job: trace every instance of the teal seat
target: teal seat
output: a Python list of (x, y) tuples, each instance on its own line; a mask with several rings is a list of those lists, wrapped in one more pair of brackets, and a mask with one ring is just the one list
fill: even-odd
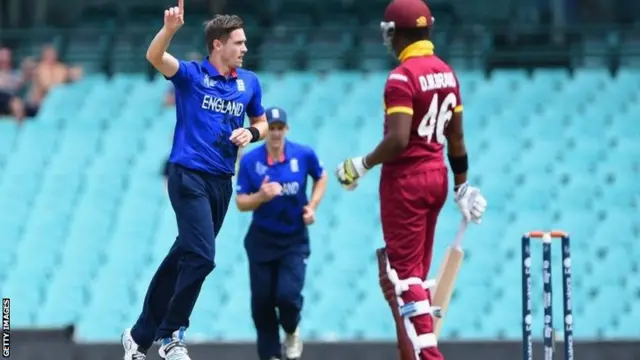
[[(115, 316), (120, 316), (124, 317), (126, 309), (131, 304), (131, 300), (129, 296), (129, 283), (122, 281), (122, 275), (107, 271), (110, 267), (105, 267), (96, 278), (93, 279), (91, 288), (92, 296), (87, 307), (84, 312), (86, 314), (98, 314), (106, 312), (113, 312)], [(118, 296), (111, 296), (114, 294), (118, 294)]]
[(604, 85), (598, 85), (597, 80), (593, 81), (578, 81), (574, 80), (565, 84), (562, 89), (558, 94), (558, 98), (551, 101), (552, 106), (547, 108), (561, 113), (564, 115), (570, 115), (589, 106), (596, 97), (597, 95), (594, 89), (596, 89)]
[[(463, 338), (467, 335), (472, 335), (473, 333), (469, 334), (464, 332), (473, 328), (474, 318), (473, 316), (469, 316), (469, 312), (463, 310), (466, 309), (470, 309), (476, 306), (472, 301), (464, 301), (468, 299), (463, 296), (459, 297), (457, 296), (452, 299), (452, 304), (454, 303), (457, 305), (449, 307), (446, 314), (448, 320), (444, 322), (441, 331), (441, 339), (454, 340)], [(388, 329), (385, 338), (390, 338), (394, 334), (388, 334)]]
[(555, 164), (561, 152), (561, 146), (558, 146), (556, 142), (536, 139), (530, 146), (525, 146), (522, 150), (522, 154), (519, 159), (519, 166), (523, 169), (527, 169), (526, 174), (547, 175), (556, 168)]
[(15, 328), (32, 328), (36, 326), (35, 318), (36, 318), (35, 310), (33, 308), (29, 308), (22, 306), (16, 306), (12, 304), (11, 311), (11, 321), (10, 325)]
[[(260, 65), (269, 71), (276, 72), (283, 72), (296, 67), (297, 64), (289, 57), (279, 57), (275, 58), (269, 58), (266, 62)], [(272, 48), (267, 51), (266, 46), (262, 51), (260, 56), (264, 59), (268, 55), (266, 54), (274, 50), (279, 52), (282, 51), (288, 53), (293, 50), (289, 46), (282, 48), (269, 46)]]
[[(154, 261), (153, 263), (147, 264), (139, 274), (138, 281), (134, 282), (131, 286), (131, 291), (132, 301), (137, 304), (141, 304), (145, 297), (150, 283), (156, 271), (159, 266), (161, 261)], [(140, 309), (134, 306), (135, 310), (132, 309), (128, 316), (137, 318), (139, 314)], [(207, 288), (203, 286), (203, 291)]]
[[(42, 299), (42, 288), (45, 283), (44, 279), (40, 274), (33, 270), (27, 269), (25, 266), (17, 265), (7, 279), (2, 283), (2, 291), (3, 297), (14, 299), (19, 299), (21, 306), (16, 306), (12, 307), (12, 325), (18, 327), (31, 325), (34, 320), (35, 310), (40, 306)], [(17, 315), (13, 313), (14, 308), (23, 308)], [(27, 275), (30, 281), (25, 281)], [(13, 325), (13, 320), (17, 322)]]
[(375, 57), (362, 59), (360, 66), (363, 70), (368, 71), (379, 71), (385, 69), (389, 69), (389, 60), (383, 57), (382, 54), (379, 54)]
[[(605, 69), (576, 69), (570, 76), (565, 70), (499, 70), (486, 77), (481, 70), (458, 69), (465, 108), (465, 139), (470, 158), (469, 182), (480, 188), (490, 204), (481, 226), (469, 226), (465, 238), (465, 260), (440, 338), (444, 339), (520, 339), (521, 326), (520, 238), (528, 230), (558, 228), (569, 232), (572, 240), (573, 291), (576, 338), (640, 338), (636, 318), (640, 317), (640, 281), (635, 273), (640, 263), (639, 226), (640, 189), (637, 178), (640, 155), (638, 120), (640, 84), (635, 70), (622, 68), (613, 78)], [(0, 283), (1, 292), (21, 302), (12, 309), (13, 327), (76, 325), (78, 340), (116, 342), (122, 330), (136, 321), (151, 278), (175, 241), (178, 230), (161, 172), (170, 151), (175, 123), (175, 107), (163, 107), (163, 98), (172, 85), (160, 76), (148, 82), (144, 74), (116, 74), (111, 80), (102, 75), (88, 75), (83, 80), (53, 89), (42, 104), (37, 118), (18, 129), (13, 121), (0, 122), (0, 230)], [(310, 229), (312, 256), (308, 259), (302, 334), (307, 339), (389, 341), (396, 335), (387, 304), (374, 289), (378, 281), (374, 250), (384, 244), (380, 219), (379, 192), (380, 166), (361, 179), (357, 190), (349, 193), (330, 180), (315, 223)], [(290, 67), (304, 64), (304, 45), (279, 44), (298, 53), (274, 56), (274, 48), (260, 61), (277, 72), (261, 71), (264, 106), (282, 106), (290, 113), (291, 139), (312, 146), (328, 170), (350, 155), (370, 152), (383, 136), (382, 92), (393, 62), (378, 39), (362, 34), (357, 49), (363, 56), (362, 71), (301, 72)], [(250, 312), (248, 261), (242, 241), (251, 221), (251, 213), (240, 213), (231, 204), (221, 232), (216, 237), (217, 269), (204, 283), (188, 334), (189, 339), (254, 341), (255, 334)], [(461, 221), (451, 193), (438, 219), (429, 277), (433, 279)], [(562, 275), (559, 243), (552, 243), (554, 327), (562, 327)], [(543, 326), (542, 278), (532, 276), (534, 335), (539, 338)], [(541, 243), (533, 240), (532, 273), (542, 273)], [(335, 65), (317, 59), (309, 62), (317, 71)], [(123, 57), (117, 66), (138, 66)], [(455, 53), (461, 46), (449, 44)]]
[[(13, 170), (22, 172), (22, 174), (11, 174), (9, 169), (4, 175), (2, 183), (0, 187), (0, 195), (7, 203), (6, 207), (11, 203), (16, 203), (11, 206), (12, 212), (20, 214), (29, 209), (30, 207), (29, 201), (32, 201), (37, 195), (37, 190), (40, 185), (41, 179), (37, 177), (37, 173), (30, 174), (26, 171), (15, 169)], [(8, 211), (2, 213), (11, 216)]]
[(63, 172), (57, 172), (49, 171), (47, 175), (43, 178), (41, 194), (46, 195), (54, 193), (58, 195), (67, 193), (72, 194), (78, 191), (82, 183), (82, 179), (79, 174)]
[(482, 322), (483, 330), (487, 337), (490, 336), (499, 339), (513, 338), (519, 335), (521, 336), (521, 326), (522, 321), (520, 313), (517, 311), (505, 311), (505, 308), (509, 308), (513, 309), (515, 303), (500, 303), (496, 302), (487, 315), (492, 317), (492, 321)]
[[(313, 71), (327, 72), (342, 68), (345, 66), (343, 58), (329, 57), (309, 57), (307, 64), (308, 68)], [(336, 51), (332, 48), (325, 48), (325, 50), (330, 53)], [(322, 47), (318, 49), (319, 51)]]
[(350, 317), (350, 321), (346, 322), (344, 331), (351, 337), (358, 340), (378, 341), (390, 338), (395, 336), (395, 327), (391, 316), (379, 316), (373, 317), (370, 315), (374, 313), (385, 314), (390, 314), (390, 311), (385, 303), (378, 296), (366, 296), (360, 300), (360, 304), (354, 310)]
[[(29, 221), (29, 228), (26, 229), (26, 233), (35, 236), (37, 243), (42, 243), (42, 250), (49, 249), (54, 249), (66, 234), (67, 221), (66, 220), (52, 214), (51, 211), (65, 210), (63, 207), (50, 207), (48, 213), (44, 207), (35, 207), (32, 211)], [(49, 238), (52, 240), (47, 242), (42, 241), (42, 238)]]
[[(143, 176), (146, 178), (153, 178), (153, 180), (149, 180), (148, 184), (161, 180), (158, 176), (162, 173), (169, 156), (170, 149), (166, 147), (158, 147), (156, 151), (151, 149), (140, 153), (133, 159), (128, 170), (134, 176)], [(157, 189), (158, 185), (154, 187), (148, 186), (149, 189)], [(159, 188), (163, 188), (161, 184)]]
[(38, 196), (32, 210), (32, 217), (37, 219), (42, 218), (46, 219), (50, 217), (52, 212), (56, 212), (55, 222), (55, 224), (51, 223), (50, 225), (56, 233), (60, 232), (64, 232), (64, 228), (67, 224), (67, 217), (62, 222), (59, 217), (63, 216), (68, 217), (75, 211), (75, 201), (77, 195), (69, 192), (60, 191), (60, 195), (56, 197), (55, 194), (49, 193), (44, 193)]
[(480, 92), (475, 96), (471, 99), (465, 100), (465, 109), (469, 110), (476, 109), (484, 114), (486, 109), (487, 110), (491, 109), (494, 113), (498, 111), (503, 111), (506, 105), (503, 97), (504, 93), (493, 88), (489, 90)]
[(608, 135), (613, 138), (620, 139), (636, 141), (640, 138), (640, 131), (637, 125), (637, 113), (628, 112), (621, 116), (616, 116), (615, 120), (610, 123), (606, 130)]
[(111, 251), (116, 253), (125, 252), (137, 252), (141, 255), (145, 254), (148, 250), (149, 243), (152, 233), (152, 228), (148, 227), (143, 230), (137, 230), (132, 227), (125, 228), (123, 227), (117, 227), (113, 233), (112, 240), (108, 247), (107, 254)]
[[(92, 236), (96, 241), (100, 240), (104, 240), (109, 232), (111, 224), (111, 219), (103, 212), (99, 209), (86, 206), (87, 207), (77, 209), (79, 210), (71, 221), (69, 227), (69, 241), (72, 240), (80, 239), (84, 236)], [(95, 242), (92, 242), (87, 245), (90, 246)]]
[(7, 244), (0, 244), (0, 278), (4, 278), (9, 272), (9, 268), (15, 261), (15, 257), (14, 253), (16, 250), (16, 245), (9, 245), (16, 242), (20, 235), (16, 229), (8, 228), (3, 228), (3, 233), (5, 233), (7, 241), (2, 242)]
[(27, 122), (21, 126), (17, 138), (18, 142), (17, 146), (27, 146), (30, 144), (37, 143), (38, 145), (37, 152), (47, 152), (52, 150), (56, 145), (58, 138), (58, 127), (51, 124), (40, 124), (33, 122)]
[(251, 318), (247, 315), (251, 311), (249, 298), (243, 298), (237, 297), (234, 301), (230, 301), (223, 306), (217, 309), (218, 315), (216, 318), (220, 324), (237, 324), (238, 330), (232, 334), (228, 332), (223, 332), (222, 337), (227, 340), (247, 340), (255, 337), (255, 332)]
[(134, 153), (125, 151), (116, 151), (108, 153), (103, 153), (95, 157), (95, 161), (85, 170), (89, 177), (99, 177), (104, 175), (111, 176), (115, 178), (119, 177), (122, 178), (128, 175), (134, 159), (136, 155)]
[(601, 185), (589, 178), (589, 172), (577, 172), (572, 174), (563, 174), (557, 177), (557, 184), (559, 185), (554, 193), (555, 200), (559, 208), (564, 207), (568, 209), (578, 210), (592, 207), (601, 188)]
[(339, 338), (346, 328), (344, 319), (341, 315), (344, 311), (339, 304), (345, 304), (328, 293), (324, 298), (312, 308), (305, 309), (304, 312), (305, 319), (308, 319), (309, 326), (305, 326), (305, 333), (308, 338), (318, 340), (327, 340)]
[[(586, 203), (581, 203), (572, 199), (557, 198), (559, 216), (553, 222), (552, 228), (557, 229), (563, 229), (569, 232), (571, 237), (576, 240), (574, 247), (578, 248), (584, 248), (588, 243), (584, 241), (593, 237), (593, 233), (599, 221), (597, 212), (590, 211)], [(565, 207), (565, 204), (575, 204), (578, 206), (573, 209)], [(571, 191), (567, 189), (558, 193), (559, 195)], [(578, 189), (577, 194), (581, 195), (583, 191)]]
[(146, 135), (143, 141), (143, 150), (155, 152), (159, 154), (166, 153), (168, 154), (170, 150), (173, 129), (167, 129), (163, 126), (156, 126), (149, 129), (146, 133)]
[[(215, 334), (213, 333), (212, 328), (214, 323), (214, 319), (209, 316), (204, 316), (200, 313), (199, 313), (194, 309), (192, 317), (200, 320), (189, 325), (189, 341), (195, 342), (200, 341), (204, 341), (211, 338), (216, 338), (220, 340), (222, 339), (223, 329), (219, 329), (219, 331)], [(249, 335), (245, 338), (251, 338), (251, 335)], [(210, 303), (207, 305), (211, 306), (213, 304)]]
[[(508, 203), (511, 190), (512, 189), (508, 188), (510, 184), (499, 183), (492, 180), (486, 176), (482, 176), (476, 183), (482, 190), (482, 191), (487, 197), (491, 199), (492, 207), (498, 210), (503, 209)], [(476, 163), (471, 163), (474, 168), (483, 169), (482, 172), (485, 172), (484, 168)]]
[(626, 245), (632, 240), (637, 227), (636, 223), (636, 219), (634, 216), (627, 214), (623, 211), (612, 211), (608, 213), (607, 218), (601, 222), (595, 230), (594, 236), (603, 236), (610, 239), (611, 243)]
[(613, 326), (605, 330), (605, 336), (612, 338), (633, 339), (640, 337), (640, 330), (636, 324), (634, 324), (634, 320), (640, 315), (640, 309), (636, 304), (631, 304), (631, 309), (627, 312), (620, 316)]
[(589, 86), (597, 85), (613, 81), (608, 72), (602, 69), (597, 69), (579, 68), (574, 71), (573, 78), (573, 82), (577, 84)]
[[(86, 289), (63, 278), (57, 277), (49, 287), (43, 306), (38, 310), (37, 322), (38, 326), (45, 327), (64, 326), (75, 323), (78, 319), (88, 299), (88, 295)], [(62, 302), (58, 301), (62, 298), (66, 300)]]
[(0, 118), (0, 158), (8, 154), (12, 150), (18, 131), (18, 126), (16, 122), (9, 119), (4, 119)]
[(613, 86), (621, 90), (627, 91), (631, 93), (640, 90), (640, 84), (637, 79), (637, 74), (633, 68), (623, 68), (618, 71), (617, 75), (613, 79)]
[(489, 83), (492, 89), (498, 89), (508, 90), (516, 88), (523, 85), (520, 85), (529, 80), (529, 75), (526, 71), (522, 70), (513, 70), (497, 69), (492, 72), (490, 76)]
[(569, 80), (570, 75), (568, 70), (564, 69), (535, 69), (532, 73), (532, 81), (549, 82), (564, 82)]
[(126, 326), (131, 326), (125, 323), (122, 315), (118, 312), (106, 312), (100, 312), (85, 314), (77, 324), (76, 329), (78, 334), (77, 339), (84, 342), (103, 342), (119, 338)]
[(83, 93), (74, 92), (73, 89), (67, 86), (59, 86), (53, 88), (47, 95), (40, 107), (37, 116), (38, 122), (58, 125), (63, 124), (71, 117), (77, 113), (80, 103), (84, 98)]
[(528, 123), (524, 129), (522, 129), (523, 133), (527, 136), (534, 139), (548, 139), (549, 134), (554, 134), (554, 136), (560, 136), (564, 135), (569, 124), (567, 118), (558, 115), (553, 111), (548, 111), (531, 117)]
[(92, 154), (97, 147), (100, 136), (100, 129), (96, 127), (85, 125), (87, 124), (77, 124), (77, 126), (68, 128), (62, 132), (61, 136), (63, 137), (64, 141), (62, 141), (59, 148), (59, 152), (68, 156), (78, 151), (83, 151)]
[[(38, 234), (27, 230), (22, 243), (16, 253), (17, 261), (18, 265), (31, 266), (33, 273), (37, 272), (39, 276), (47, 277), (50, 272), (55, 269), (59, 262), (58, 256), (59, 250), (51, 245), (43, 244), (42, 239), (47, 238), (45, 233)], [(58, 236), (52, 236), (50, 242), (60, 241)]]
[[(136, 104), (142, 103), (153, 102), (159, 97), (152, 93), (146, 96), (131, 97), (130, 104), (122, 109), (122, 113), (110, 124), (110, 129), (112, 132), (123, 133), (128, 130), (130, 136), (139, 136), (144, 135), (145, 131), (149, 128), (156, 119), (156, 117), (160, 109), (161, 103), (156, 107), (152, 106), (146, 107), (141, 107)], [(152, 98), (147, 98), (147, 96), (151, 96)]]

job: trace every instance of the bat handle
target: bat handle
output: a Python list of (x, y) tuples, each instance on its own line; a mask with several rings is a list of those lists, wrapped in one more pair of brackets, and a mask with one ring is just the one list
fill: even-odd
[(467, 220), (463, 218), (459, 226), (459, 228), (454, 239), (453, 246), (453, 248), (460, 248), (462, 247), (462, 243), (463, 237), (468, 225), (468, 221)]

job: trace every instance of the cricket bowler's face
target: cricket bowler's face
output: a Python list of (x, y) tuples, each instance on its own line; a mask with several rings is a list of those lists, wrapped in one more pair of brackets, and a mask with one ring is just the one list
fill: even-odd
[(276, 149), (282, 149), (284, 143), (285, 137), (288, 131), (288, 126), (282, 123), (275, 122), (269, 125), (269, 131), (267, 140), (269, 148)]
[(245, 33), (243, 29), (236, 29), (229, 34), (227, 41), (222, 44), (221, 49), (221, 58), (223, 63), (230, 68), (234, 68), (241, 67), (243, 62), (243, 57), (248, 50), (246, 46), (246, 38)]

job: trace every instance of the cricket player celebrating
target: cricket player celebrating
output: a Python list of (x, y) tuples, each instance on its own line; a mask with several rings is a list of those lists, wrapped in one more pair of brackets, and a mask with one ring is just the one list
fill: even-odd
[(386, 299), (391, 306), (396, 326), (401, 360), (438, 360), (443, 358), (437, 347), (437, 340), (433, 329), (432, 308), (426, 278), (431, 262), (434, 234), (438, 215), (446, 200), (448, 189), (448, 178), (443, 153), (445, 138), (448, 144), (448, 157), (455, 181), (455, 200), (464, 218), (479, 223), (486, 207), (486, 201), (478, 189), (467, 184), (468, 159), (463, 138), (462, 107), (457, 79), (452, 69), (434, 54), (434, 45), (428, 40), (433, 21), (430, 10), (422, 0), (393, 0), (387, 7), (381, 25), (385, 42), (400, 60), (400, 65), (391, 72), (386, 82), (384, 92), (385, 118), (383, 140), (370, 154), (346, 160), (337, 167), (336, 174), (339, 181), (345, 188), (352, 190), (356, 187), (358, 179), (365, 175), (369, 169), (383, 163), (379, 188), (382, 224), (386, 248), (377, 250), (380, 274), (380, 284)]
[[(298, 328), (303, 302), (302, 290), (304, 285), (307, 259), (310, 253), (307, 226), (314, 223), (316, 209), (324, 194), (326, 186), (326, 175), (314, 151), (308, 147), (285, 139), (288, 129), (286, 112), (279, 108), (271, 108), (266, 111), (269, 127), (269, 133), (265, 145), (246, 153), (241, 160), (237, 181), (237, 191), (236, 204), (240, 211), (253, 211), (253, 219), (245, 239), (245, 247), (249, 261), (252, 315), (257, 333), (257, 346), (260, 360), (281, 359), (280, 325), (286, 334), (284, 344), (285, 360), (299, 359), (303, 351)], [(312, 198), (307, 200), (306, 189), (309, 175), (313, 180)]]
[[(178, 60), (166, 51), (171, 39), (183, 24), (183, 0), (176, 6), (165, 11), (164, 26), (151, 42), (146, 55), (149, 62), (175, 86), (177, 120), (169, 162), (168, 189), (170, 200), (176, 214), (178, 237), (152, 279), (144, 301), (142, 312), (132, 329), (125, 330), (122, 336), (125, 360), (143, 360), (147, 350), (155, 340), (161, 340), (160, 357), (170, 360), (190, 360), (184, 342), (184, 331), (189, 325), (189, 319), (205, 278), (214, 269), (215, 239), (223, 223), (232, 194), (232, 178), (238, 148), (261, 139), (268, 130), (261, 101), (261, 87), (255, 74), (239, 68), (247, 49), (242, 20), (238, 16), (217, 15), (205, 25), (205, 37), (209, 55), (203, 62)], [(251, 118), (251, 127), (243, 127), (245, 114)]]

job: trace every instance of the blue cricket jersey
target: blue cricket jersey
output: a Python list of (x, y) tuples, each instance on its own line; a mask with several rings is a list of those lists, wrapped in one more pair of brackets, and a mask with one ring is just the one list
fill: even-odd
[(278, 162), (270, 158), (265, 145), (260, 146), (245, 154), (240, 161), (236, 190), (237, 194), (250, 194), (258, 192), (265, 176), (269, 176), (269, 181), (279, 182), (282, 186), (283, 190), (282, 194), (263, 204), (253, 212), (253, 225), (271, 233), (284, 235), (300, 233), (306, 226), (303, 221), (303, 207), (309, 204), (306, 191), (308, 176), (317, 181), (323, 174), (323, 168), (316, 154), (310, 147), (289, 141), (285, 141), (283, 156)]
[(210, 64), (208, 56), (202, 62), (190, 61), (179, 61), (179, 68), (176, 74), (167, 79), (174, 83), (177, 119), (169, 162), (181, 165), (187, 168), (218, 175), (234, 175), (238, 147), (229, 140), (233, 130), (244, 126), (245, 114), (253, 118), (264, 114), (261, 86), (257, 77), (253, 72), (242, 69), (235, 70), (228, 76), (223, 75)]

